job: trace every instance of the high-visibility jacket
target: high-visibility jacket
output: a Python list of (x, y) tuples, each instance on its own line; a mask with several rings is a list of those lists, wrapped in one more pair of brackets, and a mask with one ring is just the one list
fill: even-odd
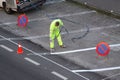
[[(50, 36), (49, 34), (50, 38), (50, 48), (54, 48), (54, 39), (56, 38), (58, 41), (59, 46), (62, 46), (63, 44), (60, 33), (60, 27), (64, 26), (63, 25), (63, 24), (62, 20), (58, 19), (56, 19), (52, 21), (50, 25)], [(59, 22), (59, 26), (55, 26), (56, 22)]]
[[(60, 27), (64, 26), (63, 25), (63, 23), (61, 19), (56, 19), (52, 21), (50, 25), (50, 37), (51, 39), (55, 39), (56, 36), (57, 38), (57, 34), (59, 37), (60, 31)], [(56, 22), (59, 22), (59, 26), (57, 28), (55, 25)], [(56, 34), (56, 35), (55, 36), (55, 34)]]

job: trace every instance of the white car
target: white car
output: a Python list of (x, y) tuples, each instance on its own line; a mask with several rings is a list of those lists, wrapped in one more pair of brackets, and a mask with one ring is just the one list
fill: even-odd
[(0, 7), (3, 7), (2, 2), (5, 2), (5, 0), (0, 0)]
[(19, 12), (23, 12), (31, 9), (36, 7), (41, 6), (47, 1), (45, 0), (0, 0), (0, 7), (2, 7), (6, 13), (10, 14), (14, 11)]

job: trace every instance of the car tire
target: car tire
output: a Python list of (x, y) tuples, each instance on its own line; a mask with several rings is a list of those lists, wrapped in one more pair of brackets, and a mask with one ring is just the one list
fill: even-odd
[(12, 14), (13, 13), (12, 9), (7, 7), (6, 3), (3, 4), (4, 11), (8, 14)]

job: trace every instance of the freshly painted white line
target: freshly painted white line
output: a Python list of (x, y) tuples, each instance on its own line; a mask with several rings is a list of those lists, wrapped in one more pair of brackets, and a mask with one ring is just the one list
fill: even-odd
[(72, 70), (72, 72), (100, 72), (105, 71), (116, 70), (120, 69), (120, 66), (116, 67), (114, 67), (106, 68), (97, 69), (87, 70)]
[(54, 71), (52, 72), (51, 73), (60, 78), (64, 80), (68, 80), (68, 78)]
[[(54, 17), (67, 17), (72, 16), (83, 15), (93, 13), (97, 11), (85, 11), (83, 12), (76, 13), (70, 14), (68, 14), (56, 16)], [(45, 20), (49, 18), (44, 17), (46, 18), (39, 18), (33, 19), (29, 19), (29, 22), (38, 21)], [(5, 23), (1, 23), (0, 25), (6, 25), (17, 24), (17, 22), (9, 22)], [(49, 15), (49, 14), (48, 13), (48, 15)]]
[(120, 75), (120, 73), (118, 73), (107, 77), (101, 80), (107, 80), (113, 77)]
[(66, 51), (60, 52), (50, 53), (53, 54), (67, 54), (71, 53), (80, 52), (86, 51), (95, 50), (97, 48), (95, 47), (91, 47), (93, 48), (88, 48), (75, 50)]
[(10, 52), (13, 52), (15, 50), (11, 50), (13, 49), (6, 47), (8, 46), (2, 45), (0, 45), (0, 47), (1, 47)]
[[(71, 70), (67, 68), (60, 64), (59, 64), (56, 62), (41, 55), (23, 46), (22, 47), (26, 50), (27, 50), (32, 53), (50, 62), (66, 70), (70, 72), (73, 72)], [(1, 38), (5, 39), (10, 42), (16, 45), (17, 45), (19, 44), (15, 42), (11, 40), (10, 40), (5, 37), (1, 35), (0, 36)], [(91, 80), (90, 79), (77, 73), (74, 73), (74, 74), (87, 80)]]
[[(89, 51), (94, 50), (97, 48), (95, 47), (91, 47), (89, 48), (79, 49), (75, 50), (65, 51), (61, 52), (57, 52), (51, 53), (52, 55), (55, 54), (55, 55), (60, 54), (66, 54), (79, 52)], [(112, 47), (116, 47), (120, 46), (120, 44), (113, 44), (108, 46)]]
[(41, 64), (29, 58), (25, 57), (24, 59), (38, 66)]
[(120, 44), (113, 44), (108, 46), (112, 47), (119, 47), (120, 45)]
[[(8, 38), (6, 39), (12, 40), (19, 40), (32, 39), (36, 39), (40, 38), (49, 37), (49, 35), (45, 34), (46, 35), (34, 36), (27, 37), (15, 38)], [(90, 31), (99, 30), (111, 28), (115, 28), (120, 27), (120, 24), (113, 24), (115, 25), (104, 26), (91, 28), (90, 27)], [(69, 31), (70, 34), (75, 33), (83, 32), (87, 30), (85, 29), (81, 29), (79, 30)], [(67, 33), (65, 32), (60, 33), (63, 35)], [(5, 39), (0, 39), (0, 41), (4, 41)], [(106, 33), (105, 35), (107, 35)], [(103, 33), (102, 32), (102, 34), (103, 34)]]
[(4, 23), (0, 23), (0, 25), (6, 25), (17, 24), (17, 22), (8, 22)]

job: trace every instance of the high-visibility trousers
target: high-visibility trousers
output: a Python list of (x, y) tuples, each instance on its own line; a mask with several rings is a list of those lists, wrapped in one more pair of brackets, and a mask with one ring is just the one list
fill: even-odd
[(55, 33), (54, 35), (53, 33), (51, 38), (50, 36), (50, 48), (54, 48), (54, 40), (57, 39), (59, 46), (62, 46), (63, 44), (62, 39), (60, 33), (59, 34)]

